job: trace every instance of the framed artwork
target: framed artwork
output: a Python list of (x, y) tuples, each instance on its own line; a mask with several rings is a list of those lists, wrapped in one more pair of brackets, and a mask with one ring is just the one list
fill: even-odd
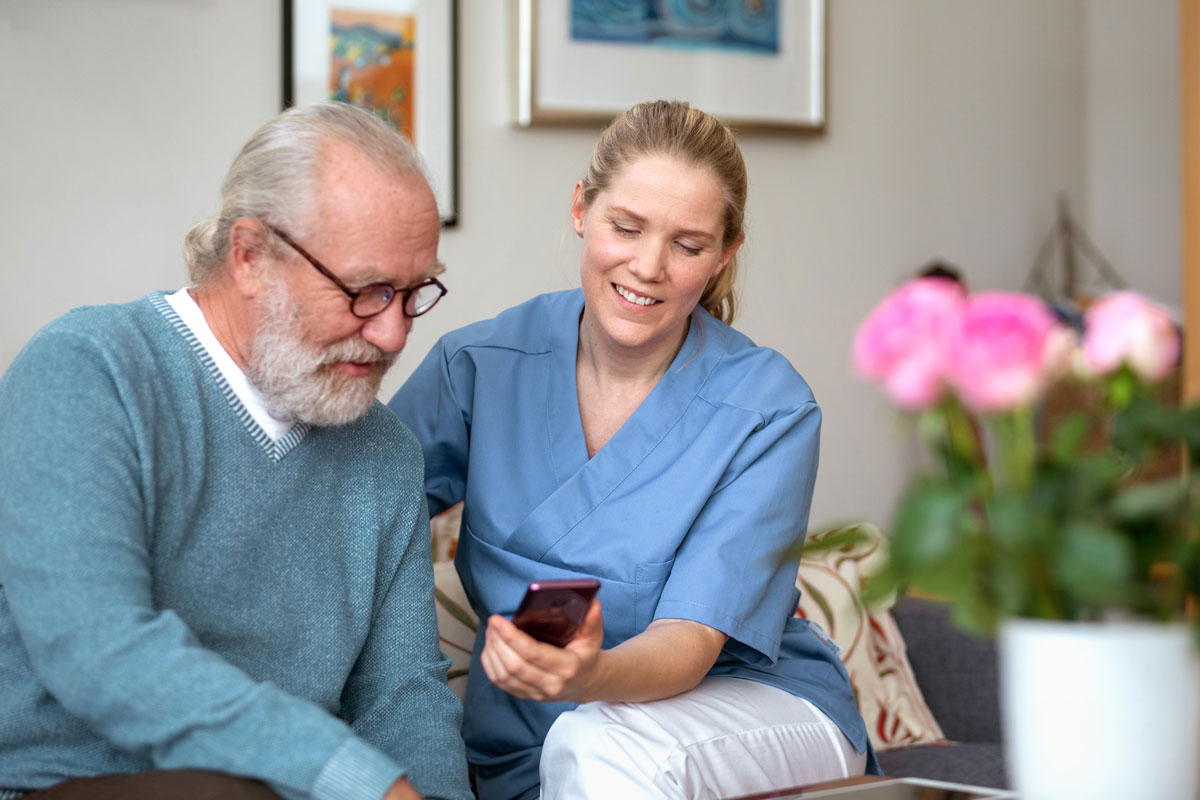
[(368, 109), (411, 139), (424, 159), (444, 226), (457, 224), (457, 171), (456, 0), (283, 0), (283, 106), (333, 99)]
[(825, 121), (826, 0), (512, 0), (516, 34), (514, 116), (517, 125), (605, 122), (634, 103), (655, 99), (681, 99), (742, 128), (823, 129)]

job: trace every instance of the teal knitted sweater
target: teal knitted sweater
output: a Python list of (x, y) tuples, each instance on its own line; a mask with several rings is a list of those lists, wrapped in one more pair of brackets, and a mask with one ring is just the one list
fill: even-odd
[(427, 797), (470, 798), (460, 728), (461, 707), (445, 680), (448, 662), (438, 649), (421, 450), (409, 431), (379, 402), (355, 424), (324, 428), (297, 427), (274, 442), (252, 420), (199, 343), (159, 293), (128, 304), (77, 309), (44, 328), (25, 347), (0, 382), (0, 789), (37, 789), (79, 775), (200, 767), (265, 780), (286, 797), (377, 800), (403, 774)]

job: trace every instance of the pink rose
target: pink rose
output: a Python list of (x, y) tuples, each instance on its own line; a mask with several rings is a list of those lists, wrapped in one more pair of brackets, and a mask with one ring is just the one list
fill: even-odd
[(1158, 381), (1167, 376), (1177, 365), (1180, 348), (1179, 333), (1169, 313), (1163, 308), (1132, 291), (1122, 291), (1107, 296), (1093, 304), (1085, 313), (1085, 331), (1083, 341), (1083, 361), (1086, 369), (1096, 375), (1107, 375), (1126, 363), (1143, 380)]
[(950, 344), (947, 365), (947, 379), (966, 406), (981, 412), (1000, 412), (1031, 405), (1066, 365), (1070, 355), (1072, 335), (1037, 298), (1027, 295), (993, 291), (977, 294), (968, 300), (960, 320), (960, 325)]
[(965, 292), (959, 283), (941, 278), (923, 278), (909, 281), (896, 290), (877, 306), (857, 330), (853, 346), (853, 361), (856, 371), (864, 377), (882, 381), (890, 398), (900, 406), (911, 409), (921, 409), (937, 403), (944, 394), (943, 374), (947, 343), (961, 313)]

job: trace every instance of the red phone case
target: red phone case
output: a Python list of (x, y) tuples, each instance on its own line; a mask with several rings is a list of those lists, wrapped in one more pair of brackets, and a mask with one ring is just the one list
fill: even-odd
[(597, 579), (563, 579), (531, 582), (521, 603), (513, 617), (514, 624), (536, 639), (561, 647), (566, 645), (574, 636), (600, 586)]

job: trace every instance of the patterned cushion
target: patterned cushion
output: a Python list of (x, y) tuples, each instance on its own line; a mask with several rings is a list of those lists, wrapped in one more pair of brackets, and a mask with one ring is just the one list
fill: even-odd
[[(915, 679), (900, 632), (888, 609), (891, 605), (869, 609), (861, 601), (860, 592), (868, 576), (883, 564), (886, 540), (874, 525), (855, 526), (863, 536), (863, 541), (850, 547), (807, 553), (801, 562), (797, 579), (801, 597), (796, 614), (820, 625), (843, 649), (840, 657), (850, 675), (859, 709), (866, 721), (870, 738), (877, 751), (920, 744), (944, 741), (945, 737), (925, 702)], [(832, 532), (810, 536), (814, 543)]]
[(437, 620), (442, 651), (451, 661), (448, 678), (451, 687), (462, 700), (465, 695), (467, 674), (478, 621), (466, 599), (465, 593), (452, 561), (434, 562), (435, 591)]
[[(858, 595), (865, 579), (882, 559), (884, 539), (874, 526), (859, 526), (866, 539), (855, 546), (804, 556), (796, 582), (802, 593), (796, 614), (820, 625), (844, 648), (840, 656), (851, 677), (857, 701), (875, 748), (879, 751), (944, 740), (944, 736), (925, 703), (914, 678), (900, 633), (887, 608), (865, 609)], [(443, 650), (452, 661), (449, 675), (451, 687), (463, 698), (472, 647), (478, 622), (468, 604), (452, 561), (461, 517), (461, 506), (455, 506), (432, 520), (437, 617)]]

